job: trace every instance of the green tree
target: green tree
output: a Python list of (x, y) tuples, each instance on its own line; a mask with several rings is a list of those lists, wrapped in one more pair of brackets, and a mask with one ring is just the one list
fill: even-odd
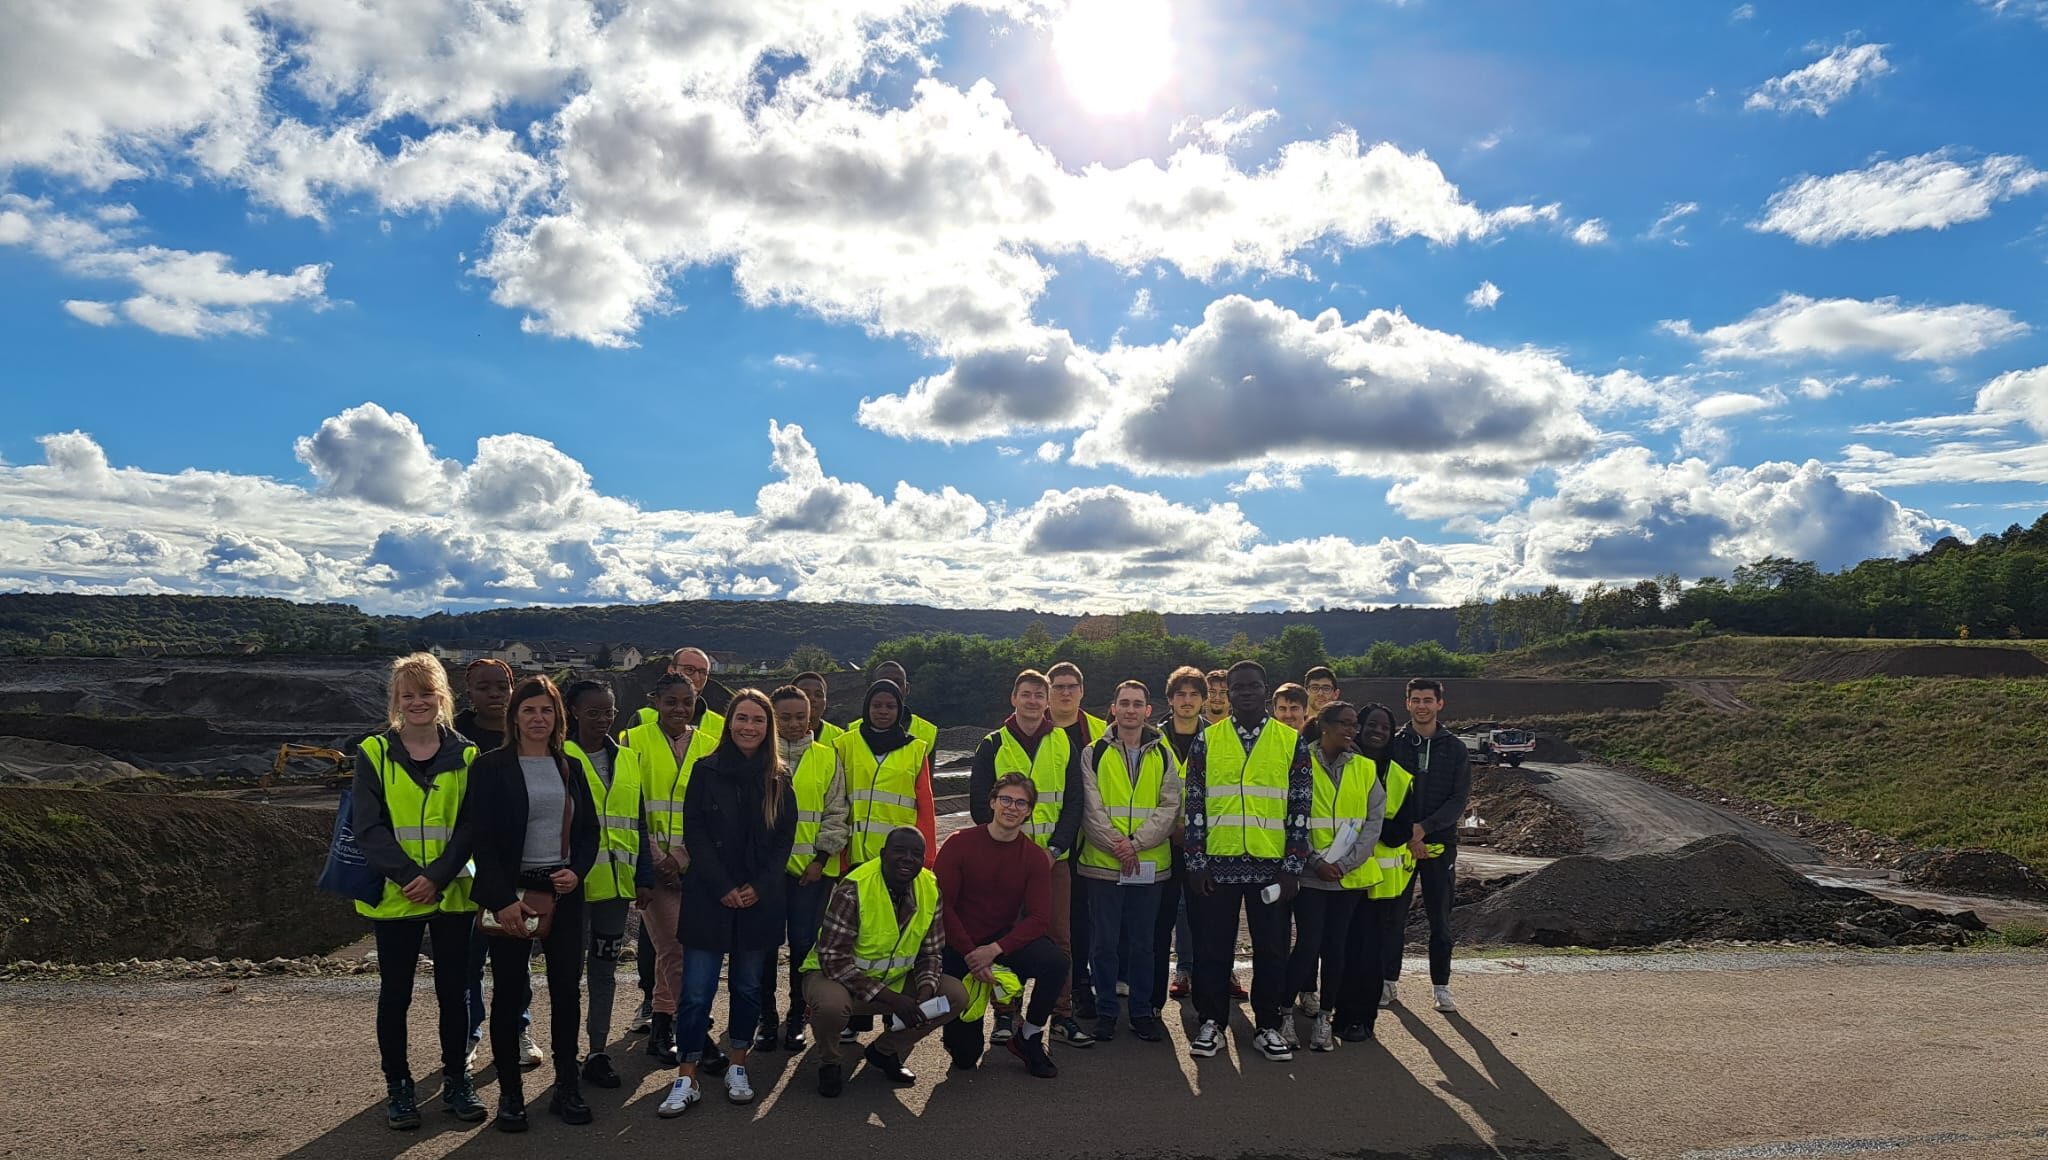
[(839, 671), (841, 666), (822, 646), (806, 643), (793, 650), (784, 663), (784, 667), (792, 672), (811, 671), (827, 674)]

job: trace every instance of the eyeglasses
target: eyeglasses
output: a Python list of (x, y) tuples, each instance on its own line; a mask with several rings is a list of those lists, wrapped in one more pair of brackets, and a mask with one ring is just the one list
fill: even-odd
[(709, 670), (705, 667), (690, 665), (680, 665), (675, 667), (679, 673), (685, 675), (708, 675)]
[(1008, 795), (1002, 795), (995, 798), (997, 805), (1009, 809), (1022, 810), (1031, 808), (1032, 803), (1029, 799)]
[(1050, 687), (1053, 692), (1060, 693), (1078, 693), (1082, 687), (1080, 684), (1070, 683), (1054, 683)]

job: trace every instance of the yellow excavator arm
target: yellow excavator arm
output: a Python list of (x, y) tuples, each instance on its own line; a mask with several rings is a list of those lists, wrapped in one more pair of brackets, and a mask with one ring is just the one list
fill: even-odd
[(290, 763), (298, 759), (324, 763), (326, 767), (316, 775), (322, 780), (337, 783), (345, 782), (352, 773), (352, 761), (349, 755), (327, 747), (290, 743), (285, 743), (280, 746), (269, 773), (261, 780), (260, 788), (267, 790), (285, 779)]

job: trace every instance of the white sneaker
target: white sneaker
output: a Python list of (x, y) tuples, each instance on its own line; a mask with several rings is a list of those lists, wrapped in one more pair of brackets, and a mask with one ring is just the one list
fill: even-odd
[(1265, 1058), (1276, 1061), (1289, 1061), (1294, 1056), (1291, 1047), (1278, 1030), (1270, 1029), (1260, 1029), (1254, 1036), (1254, 1045)]
[(628, 1031), (634, 1033), (644, 1033), (651, 1029), (652, 1010), (650, 1001), (643, 999), (629, 1024)]
[(1215, 1056), (1219, 1051), (1221, 1034), (1218, 1024), (1213, 1020), (1205, 1020), (1188, 1044), (1188, 1051), (1193, 1056), (1206, 1058)]
[(743, 1066), (733, 1065), (728, 1067), (724, 1079), (728, 1100), (735, 1104), (747, 1104), (754, 1100), (754, 1092), (749, 1082), (746, 1070)]
[(692, 1105), (701, 1100), (701, 1093), (692, 1079), (685, 1077), (678, 1077), (673, 1082), (669, 1093), (656, 1110), (660, 1118), (674, 1118), (680, 1116)]
[(1313, 991), (1303, 991), (1298, 994), (1296, 999), (1295, 1010), (1304, 1017), (1312, 1019), (1320, 1013), (1319, 993)]
[(1340, 1041), (1335, 1038), (1332, 1028), (1332, 1015), (1328, 1012), (1319, 1012), (1314, 1019), (1309, 1042), (1310, 1050), (1317, 1052), (1328, 1052), (1334, 1050)]
[(537, 1068), (545, 1059), (544, 1053), (533, 1039), (530, 1030), (522, 1029), (518, 1042), (518, 1057), (521, 1068)]
[(1458, 1006), (1452, 997), (1449, 985), (1439, 985), (1434, 987), (1435, 1011), (1446, 1013), (1453, 1013), (1458, 1011)]
[(1128, 983), (1120, 980), (1115, 987), (1115, 993), (1120, 997), (1128, 997), (1130, 994), (1130, 988)]
[(1282, 1014), (1279, 1035), (1288, 1048), (1297, 1048), (1302, 1045), (1297, 1033), (1295, 1016), (1292, 1010)]
[(473, 1077), (477, 1067), (477, 1058), (482, 1045), (482, 1038), (474, 1038), (469, 1041), (466, 1059), (465, 1072)]
[(1394, 980), (1384, 981), (1379, 1004), (1380, 1008), (1388, 1008), (1398, 1003), (1397, 984)]

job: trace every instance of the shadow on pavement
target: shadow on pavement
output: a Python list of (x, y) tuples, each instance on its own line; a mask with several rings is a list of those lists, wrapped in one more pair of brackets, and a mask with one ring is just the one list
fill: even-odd
[(1624, 1160), (1621, 1156), (1568, 1112), (1498, 1049), (1494, 1042), (1461, 1014), (1439, 1016), (1479, 1056), (1478, 1068), (1444, 1041), (1424, 1018), (1403, 1005), (1388, 1009), (1427, 1052), (1444, 1077), (1438, 1084), (1442, 1091), (1468, 1106), (1493, 1133), (1493, 1144), (1501, 1156), (1511, 1158), (1570, 1157), (1574, 1160)]

